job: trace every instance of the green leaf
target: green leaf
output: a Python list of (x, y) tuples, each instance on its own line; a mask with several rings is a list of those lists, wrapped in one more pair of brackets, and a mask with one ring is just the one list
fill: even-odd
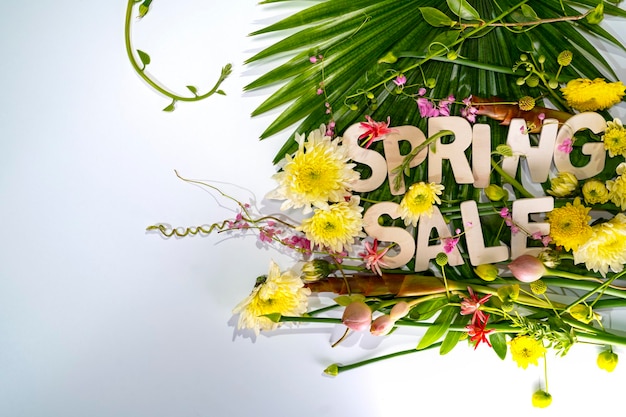
[(442, 295), (442, 297), (426, 301), (419, 304), (410, 310), (409, 317), (415, 320), (423, 321), (427, 320), (432, 317), (448, 302), (446, 297)]
[(603, 20), (604, 16), (604, 5), (602, 1), (595, 7), (595, 9), (590, 13), (586, 16), (587, 23), (594, 24), (594, 25), (598, 24)]
[(173, 100), (168, 106), (163, 109), (164, 112), (171, 112), (175, 110), (175, 106), (176, 100)]
[(137, 52), (139, 56), (140, 60), (144, 66), (144, 67), (150, 64), (151, 60), (149, 55), (143, 51), (138, 49), (137, 48)]
[(504, 360), (506, 357), (507, 351), (506, 334), (497, 332), (489, 335), (489, 339), (494, 351), (500, 359)]
[(189, 86), (185, 86), (196, 96), (198, 95), (197, 92), (197, 88), (195, 86), (187, 85)]
[(465, 0), (446, 0), (447, 3), (452, 12), (457, 16), (462, 19), (469, 20), (481, 20), (479, 13)]
[(269, 313), (271, 314), (266, 314), (262, 316), (265, 317), (269, 319), (273, 322), (275, 323), (279, 323), (281, 319), (282, 315), (279, 313)]
[(354, 294), (352, 295), (342, 295), (335, 298), (334, 299), (335, 303), (336, 303), (341, 306), (347, 306), (353, 302), (358, 301), (364, 301), (366, 297), (361, 294)]
[[(464, 332), (458, 331), (449, 331), (446, 335), (440, 348), (440, 354), (444, 355), (448, 353), (456, 346)], [(453, 322), (453, 324), (461, 326), (466, 325), (472, 316), (466, 315), (457, 314)]]
[(419, 9), (425, 21), (432, 26), (437, 27), (450, 27), (456, 23), (445, 14), (439, 10), (435, 8), (431, 7), (420, 7)]
[(217, 94), (223, 95), (225, 96), (226, 94), (223, 90), (219, 89), (221, 90), (217, 90), (216, 93)]
[(447, 306), (442, 309), (440, 313), (425, 333), (415, 349), (420, 350), (426, 348), (439, 340), (446, 332), (449, 328), (453, 319), (457, 312), (458, 308), (453, 306)]

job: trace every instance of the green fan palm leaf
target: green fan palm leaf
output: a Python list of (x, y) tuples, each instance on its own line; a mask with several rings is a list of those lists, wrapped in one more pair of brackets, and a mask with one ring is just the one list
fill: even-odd
[[(294, 57), (246, 85), (246, 90), (254, 90), (277, 84), (283, 84), (254, 111), (254, 115), (264, 114), (281, 106), (286, 106), (260, 137), (267, 138), (295, 125), (298, 132), (309, 131), (330, 120), (323, 107), (326, 100), (333, 108), (332, 116), (339, 132), (367, 115), (381, 119), (390, 116), (395, 123), (422, 124), (414, 102), (388, 92), (393, 91), (392, 74), (404, 73), (411, 84), (424, 85), (429, 78), (436, 79), (437, 85), (428, 92), (430, 98), (442, 98), (452, 93), (461, 98), (470, 94), (488, 97), (497, 95), (505, 100), (515, 100), (523, 95), (540, 96), (549, 94), (548, 88), (540, 85), (534, 88), (516, 84), (517, 78), (525, 74), (511, 70), (523, 53), (545, 56), (545, 70), (554, 73), (558, 70), (557, 55), (566, 49), (574, 52), (575, 58), (570, 66), (563, 69), (560, 80), (577, 77), (594, 78), (615, 78), (614, 72), (598, 50), (586, 38), (588, 33), (622, 47), (617, 39), (600, 26), (591, 24), (582, 19), (537, 25), (529, 29), (497, 27), (478, 33), (476, 37), (463, 38), (469, 28), (462, 32), (453, 28), (433, 27), (424, 20), (419, 8), (430, 7), (440, 9), (454, 22), (458, 17), (440, 1), (360, 0), (330, 0), (317, 3), (274, 24), (253, 33), (257, 35), (286, 30), (301, 29), (250, 58), (248, 64), (287, 54)], [(595, 1), (530, 0), (525, 2), (541, 19), (557, 19), (581, 14), (576, 9), (595, 7)], [(486, 22), (522, 3), (509, 0), (488, 1), (478, 0), (469, 2)], [(276, 157), (275, 162), (296, 149), (293, 134)], [(605, 2), (604, 13), (626, 18), (626, 11)], [(445, 58), (446, 46), (459, 51), (461, 58), (458, 63)], [(325, 56), (322, 64), (312, 65), (307, 58), (318, 55)], [(324, 85), (326, 97), (314, 93), (322, 81)], [(509, 13), (500, 22), (516, 23)], [(554, 99), (554, 106), (564, 108), (563, 104)], [(446, 45), (434, 43), (447, 37)], [(367, 99), (366, 91), (376, 99)], [(466, 25), (474, 22), (462, 21)]]

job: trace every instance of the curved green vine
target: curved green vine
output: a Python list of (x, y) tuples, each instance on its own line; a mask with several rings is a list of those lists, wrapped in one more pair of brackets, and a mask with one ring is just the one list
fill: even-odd
[(217, 81), (211, 90), (203, 94), (198, 94), (198, 89), (194, 86), (190, 85), (186, 86), (193, 95), (192, 97), (183, 96), (169, 90), (161, 86), (148, 75), (145, 71), (146, 67), (150, 64), (150, 55), (141, 50), (133, 48), (131, 41), (131, 26), (133, 10), (138, 3), (141, 3), (138, 9), (139, 13), (137, 17), (142, 18), (148, 13), (152, 0), (129, 0), (127, 4), (125, 23), (125, 43), (127, 55), (135, 72), (153, 89), (172, 100), (170, 104), (163, 109), (163, 111), (170, 112), (175, 110), (175, 106), (178, 101), (191, 102), (199, 101), (209, 97), (215, 94), (225, 95), (224, 91), (219, 88), (223, 81), (232, 73), (232, 64), (228, 63), (222, 68), (221, 73)]

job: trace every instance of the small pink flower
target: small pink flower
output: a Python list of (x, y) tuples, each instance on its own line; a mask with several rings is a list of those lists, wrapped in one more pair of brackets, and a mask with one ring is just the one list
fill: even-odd
[(573, 151), (573, 142), (571, 138), (567, 138), (556, 148), (560, 151), (569, 154)]
[(420, 96), (424, 96), (426, 94), (427, 90), (423, 87), (418, 90), (418, 95)]
[(465, 106), (465, 108), (461, 109), (461, 116), (467, 119), (469, 122), (474, 123), (476, 120), (476, 115), (478, 112), (478, 108), (474, 107), (472, 104), (472, 100), (473, 96), (471, 94), (470, 96), (462, 100), (462, 102)]
[(444, 253), (448, 254), (452, 253), (456, 246), (459, 240), (459, 237), (449, 237), (443, 239), (444, 243)]
[(435, 108), (431, 101), (425, 98), (421, 97), (416, 100), (421, 117), (425, 118), (428, 117), (434, 117), (439, 116), (439, 112), (437, 108)]
[(404, 74), (400, 74), (393, 80), (394, 84), (400, 87), (404, 86), (406, 84), (407, 80), (406, 76)]
[(545, 113), (540, 113), (537, 117), (539, 120), (543, 122), (546, 116), (545, 117)]
[(386, 267), (387, 266), (382, 259), (386, 254), (390, 248), (388, 248), (378, 251), (378, 240), (374, 239), (372, 246), (369, 242), (365, 242), (365, 252), (359, 253), (359, 255), (365, 262), (365, 266), (372, 271), (377, 273), (377, 275), (382, 276), (381, 266)]
[(472, 288), (468, 286), (468, 291), (471, 297), (464, 297), (461, 301), (461, 315), (473, 315), (472, 319), (472, 323), (479, 322), (486, 322), (488, 318), (487, 314), (480, 310), (480, 306), (486, 303), (490, 298), (492, 294), (488, 294), (480, 298), (474, 293)]
[(323, 89), (319, 88), (318, 88), (316, 92), (317, 95), (322, 95), (323, 93)]
[(507, 265), (508, 268), (516, 279), (522, 282), (529, 283), (536, 281), (546, 274), (547, 270), (540, 260), (533, 256), (525, 254), (518, 257)]
[(369, 115), (366, 115), (367, 122), (360, 122), (360, 127), (367, 129), (359, 136), (359, 140), (366, 139), (365, 148), (368, 148), (372, 144), (374, 140), (389, 133), (394, 131), (388, 127), (390, 123), (390, 119), (388, 116), (387, 122), (377, 122), (372, 119)]
[(396, 322), (388, 315), (383, 315), (378, 317), (371, 323), (370, 330), (371, 333), (376, 336), (380, 336), (387, 335), (393, 328)]
[(317, 61), (317, 57), (315, 56), (311, 56), (309, 59), (311, 63), (316, 63)]
[(369, 306), (364, 301), (352, 301), (345, 309), (342, 316), (342, 323), (350, 329), (356, 331), (366, 330), (370, 328), (372, 321), (372, 312)]

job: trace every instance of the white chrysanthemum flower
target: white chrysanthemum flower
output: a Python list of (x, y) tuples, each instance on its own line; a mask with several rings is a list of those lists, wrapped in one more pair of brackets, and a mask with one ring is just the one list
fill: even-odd
[(626, 219), (626, 215), (619, 213), (612, 219), (607, 222), (596, 225), (592, 227), (593, 234), (586, 242), (573, 251), (574, 259), (574, 263), (585, 263), (587, 269), (599, 272), (604, 276), (608, 273), (609, 269), (614, 272), (618, 272), (622, 271), (626, 262)]
[(311, 132), (306, 140), (304, 135), (297, 135), (299, 150), (292, 156), (287, 154), (281, 164), (283, 169), (272, 177), (280, 184), (276, 189), (267, 194), (267, 198), (285, 200), (281, 206), (281, 210), (292, 208), (303, 208), (304, 213), (310, 213), (313, 207), (324, 209), (328, 209), (329, 203), (340, 202), (350, 195), (352, 184), (359, 179), (359, 173), (353, 169), (356, 165), (350, 162), (348, 148), (341, 145), (341, 138), (332, 139), (325, 135), (326, 130), (324, 124), (319, 129)]
[(308, 297), (311, 293), (309, 289), (304, 287), (304, 283), (299, 276), (292, 271), (281, 272), (279, 266), (272, 260), (267, 278), (256, 286), (248, 297), (238, 304), (233, 310), (233, 314), (239, 313), (238, 329), (252, 329), (258, 335), (261, 330), (273, 330), (279, 325), (263, 315), (277, 313), (284, 315), (301, 315), (307, 311), (308, 303)]

